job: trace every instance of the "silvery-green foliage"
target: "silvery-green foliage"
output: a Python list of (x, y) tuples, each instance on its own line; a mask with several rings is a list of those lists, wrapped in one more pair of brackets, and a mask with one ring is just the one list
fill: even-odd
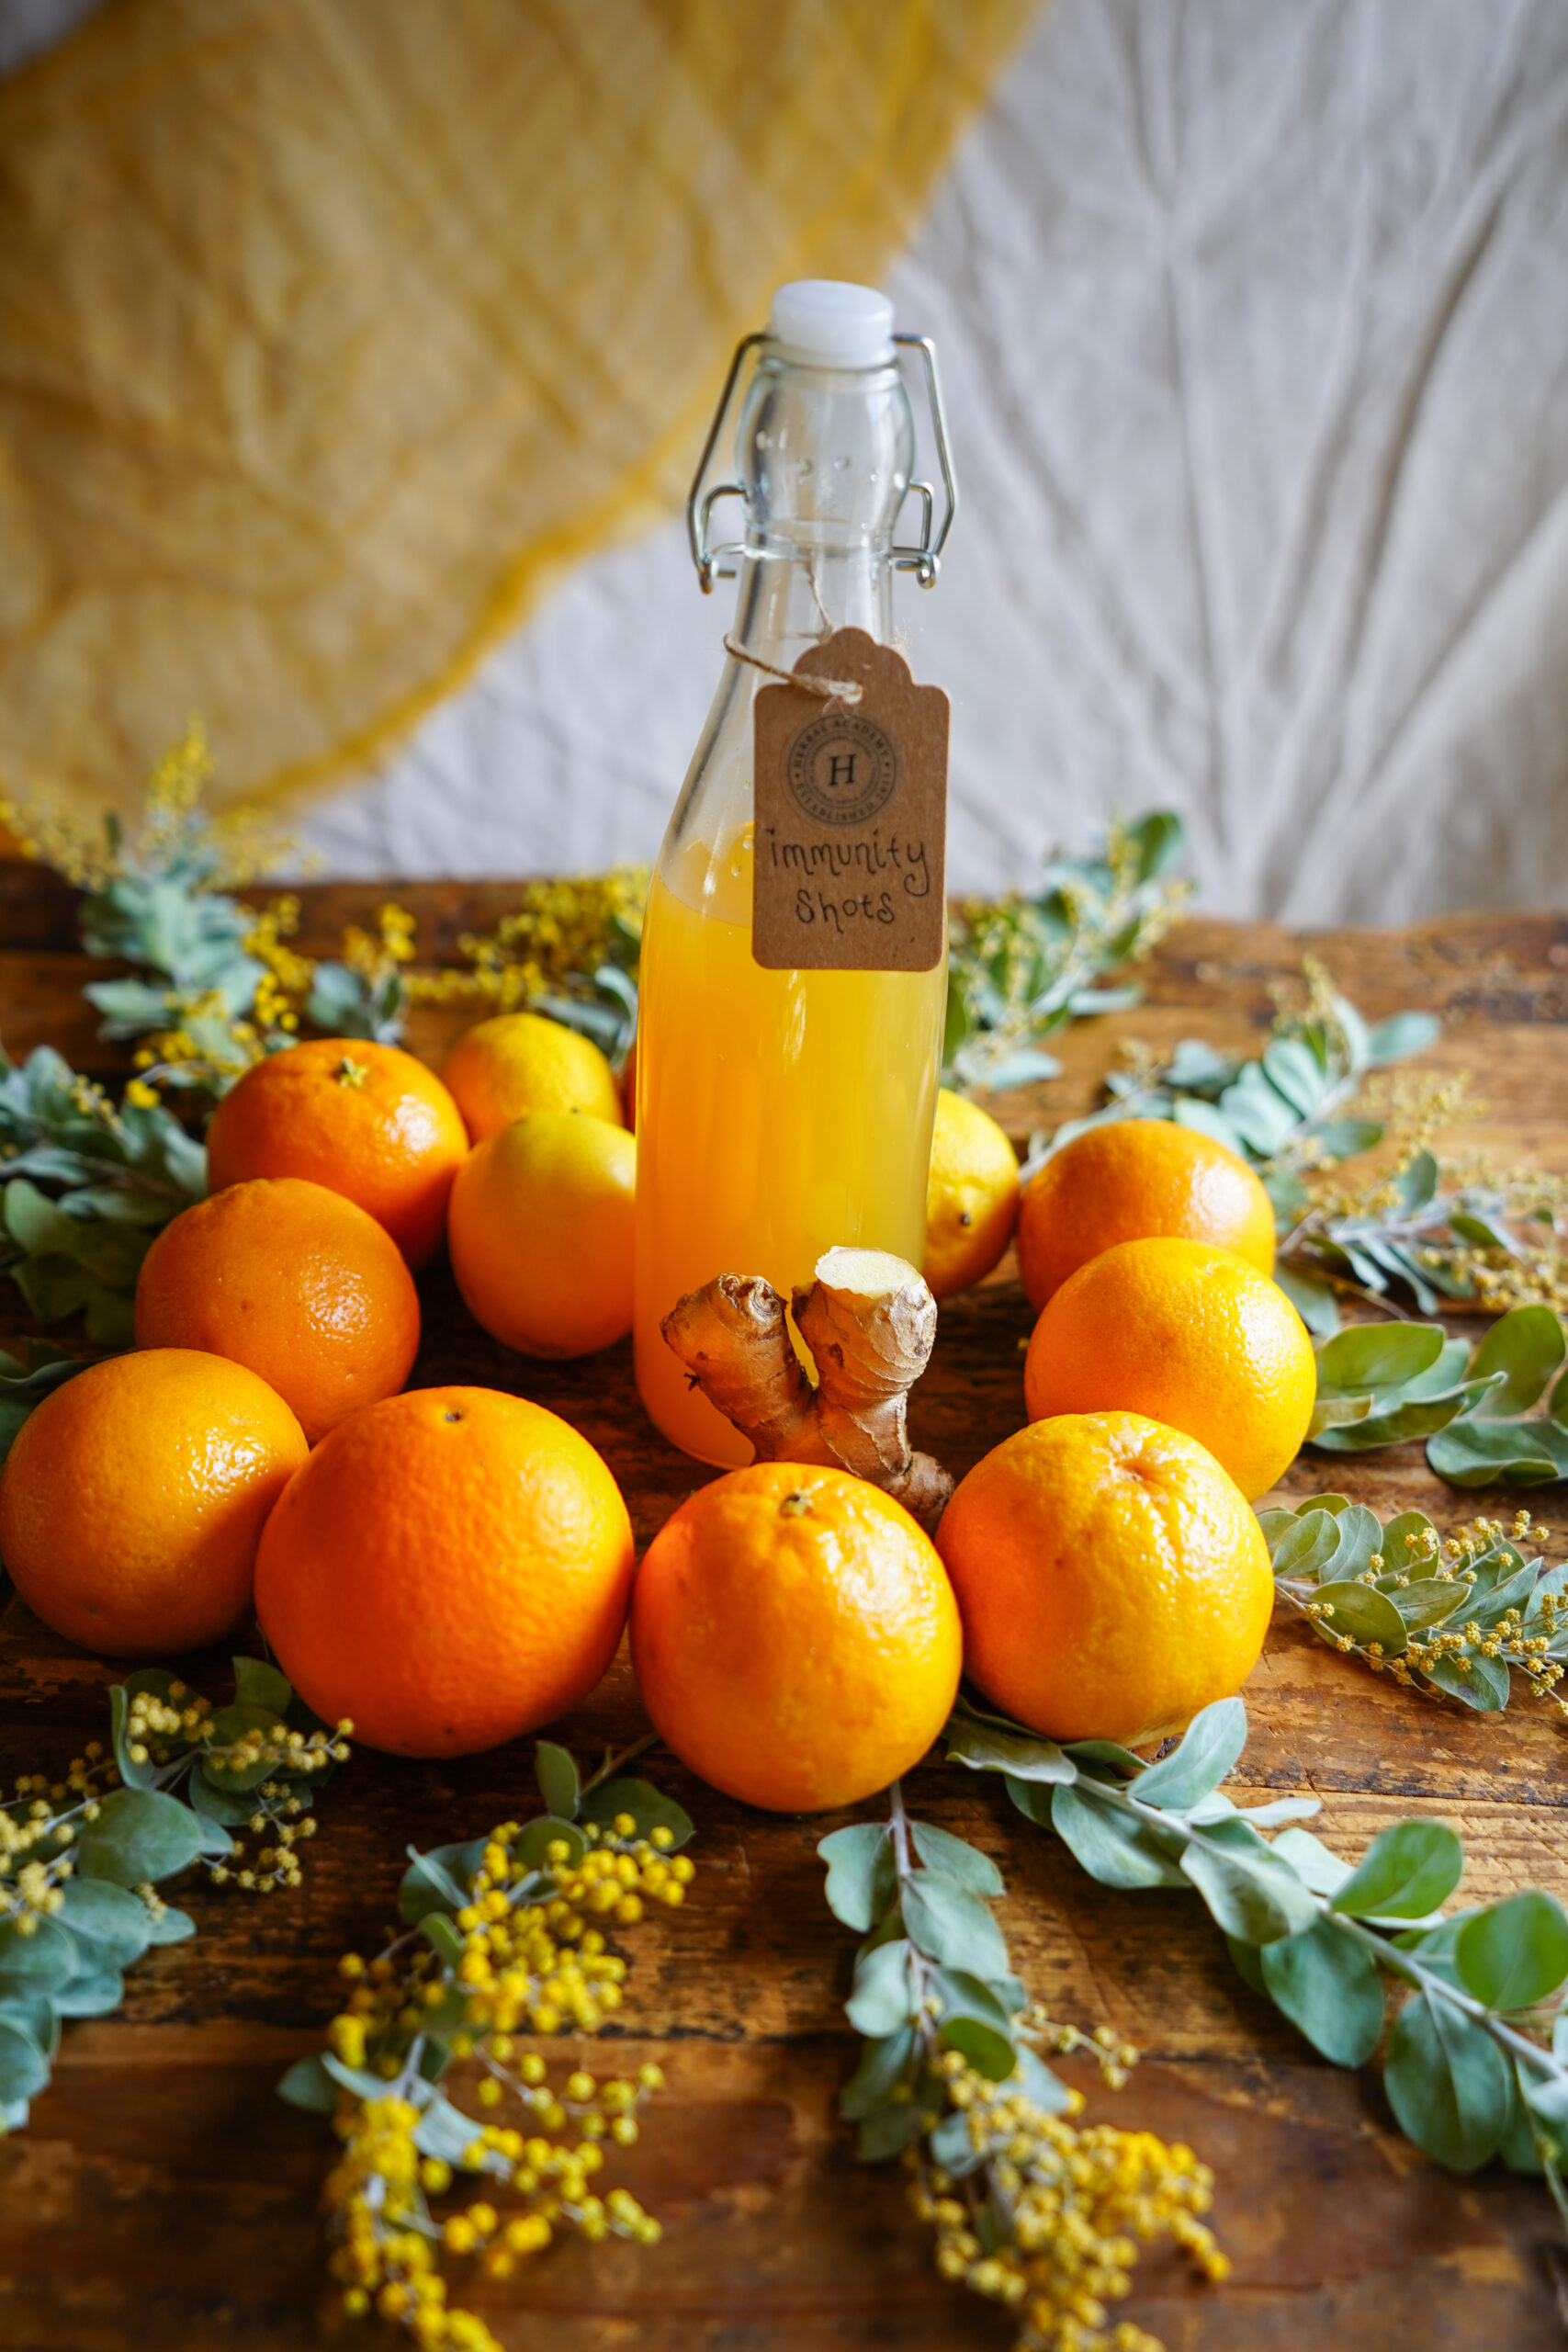
[[(1055, 1831), (1090, 1876), (1117, 1888), (1190, 1886), (1209, 1908), (1247, 1982), (1280, 2009), (1327, 2059), (1347, 2066), (1367, 2062), (1382, 2041), (1387, 1991), (1404, 1989), (1387, 2034), (1383, 2080), (1403, 2131), (1438, 2163), (1467, 2173), (1498, 2154), (1513, 2169), (1544, 2172), (1562, 2208), (1568, 2127), (1568, 2031), (1557, 2021), (1568, 1984), (1568, 1919), (1553, 1898), (1533, 1889), (1495, 1904), (1444, 1915), (1464, 1866), (1461, 1840), (1448, 1824), (1414, 1819), (1382, 1830), (1353, 1870), (1298, 1822), (1319, 1809), (1311, 1798), (1239, 1809), (1220, 1787), (1246, 1739), (1243, 1702), (1231, 1698), (1200, 1713), (1172, 1753), (1151, 1765), (1110, 1742), (1055, 1743), (960, 1702), (946, 1732), (949, 1758), (976, 1770), (999, 1772), (1014, 1804), (1029, 1819)], [(1359, 1573), (1380, 1542), (1410, 1531), (1331, 1498), (1339, 1508), (1264, 1515), (1279, 1571), (1282, 1553), (1294, 1575), (1328, 1573), (1336, 1590)], [(1492, 1602), (1517, 1578), (1498, 1557)]]

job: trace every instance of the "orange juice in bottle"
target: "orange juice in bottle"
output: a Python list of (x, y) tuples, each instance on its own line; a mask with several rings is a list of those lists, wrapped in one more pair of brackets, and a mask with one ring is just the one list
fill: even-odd
[[(658, 862), (643, 930), (637, 1063), (636, 1360), (639, 1393), (655, 1424), (690, 1454), (724, 1465), (749, 1461), (751, 1447), (690, 1383), (659, 1328), (679, 1297), (720, 1273), (762, 1274), (787, 1297), (834, 1244), (885, 1249), (919, 1264), (923, 1253), (927, 1179), (945, 1010), (946, 972), (939, 930), (928, 968), (771, 968), (753, 953), (753, 704), (757, 694), (842, 628), (887, 642), (895, 564), (934, 577), (929, 492), (921, 547), (895, 548), (894, 528), (910, 482), (914, 426), (893, 342), (891, 305), (871, 289), (809, 280), (779, 291), (740, 418), (739, 484), (748, 510), (731, 652)], [(859, 872), (823, 893), (808, 876), (823, 921), (863, 933), (887, 899)], [(699, 472), (693, 540), (707, 586), (712, 567)]]

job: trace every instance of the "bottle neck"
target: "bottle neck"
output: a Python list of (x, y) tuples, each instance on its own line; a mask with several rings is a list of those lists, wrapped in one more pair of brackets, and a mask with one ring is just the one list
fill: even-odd
[(887, 544), (822, 547), (775, 540), (750, 546), (741, 560), (735, 616), (730, 634), (736, 645), (782, 669), (792, 669), (803, 651), (843, 628), (859, 628), (882, 643), (892, 636), (892, 566)]

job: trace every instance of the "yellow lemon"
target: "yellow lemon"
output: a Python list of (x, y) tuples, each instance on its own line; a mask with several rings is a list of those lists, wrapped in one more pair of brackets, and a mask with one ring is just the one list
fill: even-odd
[(635, 1139), (623, 1127), (584, 1112), (539, 1111), (516, 1121), (478, 1145), (459, 1171), (448, 1210), (448, 1243), (455, 1275), (467, 1305), (483, 1327), (506, 1345), (530, 1354), (557, 1358), (580, 1355), (608, 1345), (626, 1334), (632, 1322)]
[(1080, 1265), (1053, 1295), (1038, 1319), (1025, 1359), (1025, 1399), (1030, 1419), (1117, 1410), (1138, 1414), (1186, 1432), (1208, 1449), (1251, 1502), (1267, 1491), (1293, 1460), (1305, 1437), (1315, 1397), (1315, 1358), (1298, 1313), (1277, 1284), (1235, 1252), (1175, 1237), (1122, 1242)]
[(525, 1012), (500, 1015), (476, 1024), (458, 1038), (445, 1062), (442, 1078), (459, 1108), (472, 1142), (478, 1144), (527, 1113), (580, 1111), (619, 1126), (625, 1125), (620, 1094), (609, 1061), (592, 1040), (557, 1021)]
[(1019, 1200), (1018, 1163), (1011, 1145), (1000, 1126), (975, 1103), (943, 1088), (938, 1093), (928, 1193), (924, 1276), (934, 1296), (941, 1299), (977, 1283), (1001, 1259), (1012, 1233)]

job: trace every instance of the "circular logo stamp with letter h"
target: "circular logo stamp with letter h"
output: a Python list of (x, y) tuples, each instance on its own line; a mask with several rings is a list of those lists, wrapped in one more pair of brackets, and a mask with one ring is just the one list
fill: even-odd
[(895, 747), (878, 726), (851, 711), (822, 715), (803, 729), (791, 744), (785, 766), (790, 792), (802, 811), (816, 821), (837, 826), (863, 825), (875, 816), (892, 797), (898, 779)]

